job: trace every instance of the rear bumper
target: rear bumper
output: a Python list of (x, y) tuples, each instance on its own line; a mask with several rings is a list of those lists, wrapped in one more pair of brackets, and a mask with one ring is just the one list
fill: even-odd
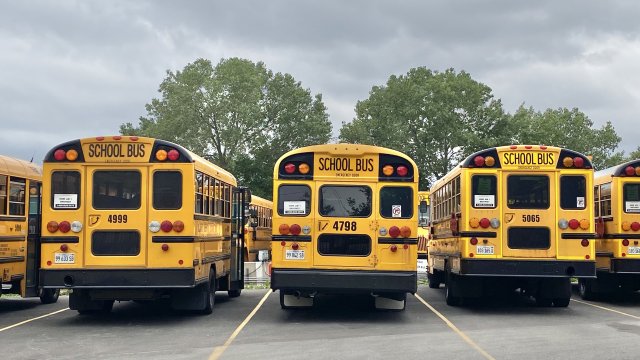
[(328, 292), (358, 292), (362, 293), (379, 292), (404, 292), (415, 293), (417, 289), (417, 273), (402, 271), (371, 271), (299, 269), (272, 269), (271, 284), (272, 289), (283, 289)]
[(551, 260), (552, 261), (539, 260), (472, 260), (464, 259), (460, 261), (460, 275), (485, 276), (529, 277), (596, 277), (596, 268), (595, 261), (573, 261)]
[(640, 259), (611, 259), (611, 271), (615, 273), (621, 273), (640, 274)]
[(133, 270), (129, 269), (93, 269), (89, 270), (85, 269), (51, 270), (40, 269), (40, 279), (41, 285), (45, 288), (82, 288), (111, 289), (116, 288), (120, 289), (127, 288), (188, 288), (196, 286), (194, 269), (137, 269)]

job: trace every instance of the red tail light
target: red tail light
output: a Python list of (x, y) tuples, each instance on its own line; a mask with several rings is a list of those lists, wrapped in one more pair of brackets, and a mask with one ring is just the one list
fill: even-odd
[(184, 230), (184, 226), (185, 226), (183, 222), (179, 220), (178, 220), (173, 223), (173, 230), (175, 230), (177, 232), (181, 232)]
[(582, 239), (581, 244), (584, 247), (588, 247), (589, 245), (589, 240), (587, 239)]
[(396, 226), (391, 226), (393, 227), (390, 227), (388, 234), (393, 238), (397, 238), (400, 234), (400, 229)]
[(281, 235), (288, 235), (290, 231), (289, 225), (287, 224), (281, 224), (279, 227), (279, 231)]
[(627, 239), (623, 239), (622, 244), (624, 246), (628, 246), (629, 244), (629, 240)]
[(631, 166), (627, 166), (625, 169), (625, 174), (629, 176), (631, 176), (635, 175), (635, 169)]
[(474, 163), (477, 167), (481, 167), (484, 166), (485, 162), (485, 158), (481, 156), (476, 156), (474, 159)]
[(397, 174), (402, 177), (407, 176), (408, 172), (408, 168), (404, 166), (400, 165), (402, 166), (398, 166), (396, 170)]
[(390, 251), (392, 252), (396, 252), (397, 250), (397, 246), (394, 244), (390, 246)]
[(289, 163), (284, 166), (285, 173), (286, 172), (288, 174), (293, 174), (295, 172), (296, 168), (295, 164)]
[(54, 152), (54, 156), (55, 160), (60, 161), (66, 159), (66, 153), (63, 149), (59, 149)]
[(573, 163), (576, 168), (582, 168), (584, 165), (584, 159), (581, 157), (576, 157), (573, 159)]
[(640, 223), (638, 222), (632, 222), (631, 224), (631, 228), (633, 231), (637, 231), (640, 230)]
[(477, 245), (478, 241), (478, 239), (474, 237), (470, 239), (470, 244), (473, 245)]
[(70, 231), (71, 227), (70, 223), (67, 221), (62, 221), (61, 223), (60, 221), (58, 228), (62, 233), (66, 233)]
[(160, 227), (163, 232), (169, 232), (173, 229), (173, 225), (170, 220), (166, 220), (162, 222)]
[(66, 252), (68, 250), (68, 246), (67, 244), (63, 244), (60, 246), (60, 250), (63, 252)]
[(490, 225), (490, 220), (487, 218), (482, 218), (479, 223), (482, 228), (488, 228)]
[(292, 249), (294, 250), (298, 250), (299, 248), (299, 244), (297, 243), (293, 243), (292, 245)]
[(57, 222), (55, 221), (49, 221), (47, 224), (47, 231), (54, 233), (58, 230), (59, 226)]
[(301, 231), (301, 229), (300, 225), (296, 224), (292, 224), (289, 229), (289, 230), (292, 235), (299, 235)]
[(176, 161), (179, 157), (180, 155), (178, 151), (174, 149), (168, 151), (167, 157), (168, 155), (169, 160), (174, 161)]
[(571, 219), (568, 224), (570, 228), (574, 230), (578, 228), (580, 225), (579, 221), (576, 219)]
[(167, 244), (162, 244), (161, 249), (164, 251), (168, 251), (169, 249), (169, 245)]

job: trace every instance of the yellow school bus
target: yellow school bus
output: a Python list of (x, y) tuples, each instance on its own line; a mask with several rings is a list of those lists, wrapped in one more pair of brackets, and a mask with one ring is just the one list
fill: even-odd
[(430, 216), (429, 195), (429, 191), (418, 191), (418, 227), (417, 229), (418, 243), (417, 247), (418, 259), (427, 259), (428, 251), (428, 241), (430, 237), (429, 216)]
[[(272, 220), (272, 202), (257, 196), (252, 195), (250, 206), (250, 214), (251, 218), (245, 229), (245, 238), (246, 242), (244, 260), (254, 262), (260, 260), (266, 260), (270, 259), (272, 228), (271, 224)], [(258, 259), (258, 255), (261, 251), (266, 253), (266, 257), (262, 259)]]
[(432, 212), (433, 238), (429, 243), (429, 286), (435, 288), (445, 282), (445, 299), (450, 306), (493, 292), (498, 288), (517, 289), (535, 298), (539, 306), (568, 307), (571, 293), (570, 277), (595, 277), (595, 235), (592, 198), (593, 169), (590, 161), (586, 156), (567, 149), (548, 146), (512, 145), (483, 150), (471, 155), (441, 179), (436, 182), (430, 190)]
[(640, 159), (595, 172), (594, 179), (595, 219), (597, 236), (596, 245), (596, 261), (597, 279), (579, 279), (579, 293), (583, 299), (591, 299), (595, 293), (630, 292), (640, 290)]
[(238, 187), (235, 179), (230, 173), (176, 144), (156, 139), (133, 136), (101, 136), (70, 141), (55, 147), (45, 156), (43, 172), (43, 219), (40, 280), (45, 288), (72, 290), (69, 301), (70, 308), (85, 313), (111, 310), (114, 300), (147, 300), (169, 296), (173, 309), (194, 310), (207, 314), (212, 312), (216, 290), (227, 290), (230, 297), (239, 296), (243, 285), (243, 261), (245, 210), (250, 200), (249, 190)]
[(344, 144), (328, 144), (305, 147), (284, 154), (277, 162), (274, 169), (274, 198), (273, 232), (271, 288), (280, 292), (280, 302), (283, 309), (312, 306), (315, 295), (319, 293), (365, 293), (374, 295), (376, 308), (399, 310), (405, 309), (406, 293), (416, 293), (417, 241), (417, 194), (418, 172), (416, 165), (408, 156), (396, 151), (375, 146)]
[(41, 167), (29, 162), (5, 156), (0, 155), (0, 270), (1, 282), (0, 293), (11, 293), (18, 294), (23, 297), (32, 297), (39, 296), (42, 303), (54, 303), (58, 300), (59, 291), (52, 289), (45, 290), (40, 287), (38, 280), (40, 231), (42, 172)]

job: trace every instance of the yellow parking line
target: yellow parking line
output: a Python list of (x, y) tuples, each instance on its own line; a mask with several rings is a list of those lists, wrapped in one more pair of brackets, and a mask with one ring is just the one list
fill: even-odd
[(434, 313), (444, 322), (466, 342), (472, 347), (476, 350), (485, 358), (491, 360), (495, 360), (495, 358), (485, 351), (463, 332), (459, 329), (449, 320), (421, 297), (417, 294), (415, 294), (415, 297)]
[(640, 317), (635, 315), (630, 314), (620, 311), (602, 306), (594, 304), (589, 302), (573, 299), (571, 299), (572, 301), (583, 304), (598, 308), (604, 310), (612, 312), (626, 316), (636, 319), (640, 320)]
[(37, 317), (20, 322), (3, 328), (0, 328), (0, 332), (28, 323), (33, 321), (47, 317), (53, 315), (69, 310), (69, 308), (65, 308), (60, 310), (53, 312)]
[(220, 358), (220, 357), (228, 347), (242, 330), (256, 313), (267, 299), (271, 292), (269, 289), (260, 301), (252, 311), (244, 320), (235, 330), (230, 336), (225, 343), (221, 346), (216, 347), (210, 356), (208, 360), (215, 360)]

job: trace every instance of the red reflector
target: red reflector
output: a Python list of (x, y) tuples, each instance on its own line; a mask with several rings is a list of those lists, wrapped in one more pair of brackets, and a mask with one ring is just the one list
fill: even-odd
[(295, 164), (289, 163), (284, 166), (285, 173), (286, 172), (288, 174), (293, 174), (295, 172), (296, 168)]
[(293, 243), (292, 245), (292, 249), (294, 250), (298, 250), (299, 248), (299, 244), (297, 243)]
[(54, 156), (55, 160), (60, 161), (65, 160), (66, 158), (66, 153), (64, 150), (60, 149), (59, 149), (54, 152)]
[(183, 263), (184, 263), (182, 259), (181, 259), (178, 261), (179, 265), (183, 265)]
[(400, 165), (402, 166), (398, 166), (396, 170), (397, 174), (402, 177), (407, 176), (408, 172), (408, 168), (404, 166)]
[(286, 246), (286, 242), (285, 241), (281, 241), (281, 246)]
[(396, 252), (397, 250), (397, 246), (394, 244), (390, 246), (390, 251), (392, 252)]
[(168, 251), (169, 249), (169, 245), (167, 244), (162, 244), (161, 249), (164, 251)]
[(482, 228), (488, 228), (490, 225), (490, 220), (487, 218), (482, 218), (479, 223)]
[(474, 257), (474, 253), (469, 253), (469, 257)]
[(68, 250), (68, 246), (67, 244), (63, 244), (60, 246), (60, 250), (64, 252), (66, 252)]
[(399, 236), (400, 234), (400, 229), (396, 226), (391, 226), (388, 232), (391, 237), (395, 238)]
[(627, 166), (625, 169), (625, 171), (626, 175), (631, 176), (633, 176), (635, 173), (635, 169), (631, 166)]
[(587, 239), (582, 239), (581, 244), (584, 247), (588, 247), (589, 245), (589, 240)]
[(474, 159), (474, 163), (477, 167), (481, 167), (484, 166), (485, 161), (484, 157), (480, 156), (476, 156)]
[(174, 161), (178, 160), (178, 159), (180, 155), (178, 151), (174, 149), (173, 149), (169, 151), (168, 151), (167, 155), (168, 155), (169, 160)]
[(622, 253), (622, 257), (626, 257), (626, 253)]
[(474, 237), (470, 239), (471, 246), (472, 245), (477, 245), (478, 241), (478, 239)]
[(162, 222), (160, 227), (163, 232), (169, 232), (173, 229), (173, 225), (170, 220), (166, 220)]
[(293, 235), (299, 235), (301, 231), (301, 229), (300, 225), (296, 224), (292, 224), (289, 228), (290, 233)]
[[(585, 255), (585, 259), (588, 259), (586, 260), (590, 259), (590, 255)], [(624, 257), (624, 254), (623, 255)]]
[(71, 227), (69, 222), (67, 221), (62, 221), (61, 223), (60, 221), (58, 228), (61, 232), (66, 233), (70, 231)]
[(574, 165), (577, 168), (582, 168), (584, 165), (584, 159), (581, 157), (576, 157), (573, 159)]
[(579, 221), (575, 219), (571, 219), (568, 224), (570, 228), (574, 230), (578, 228), (580, 224), (579, 225)]
[(629, 244), (629, 240), (627, 239), (623, 239), (622, 241), (622, 245), (624, 246), (628, 246)]
[(409, 245), (408, 244), (404, 244), (403, 247), (405, 250), (409, 248)]
[(47, 261), (47, 265), (49, 266), (53, 264), (52, 263), (51, 261)]

